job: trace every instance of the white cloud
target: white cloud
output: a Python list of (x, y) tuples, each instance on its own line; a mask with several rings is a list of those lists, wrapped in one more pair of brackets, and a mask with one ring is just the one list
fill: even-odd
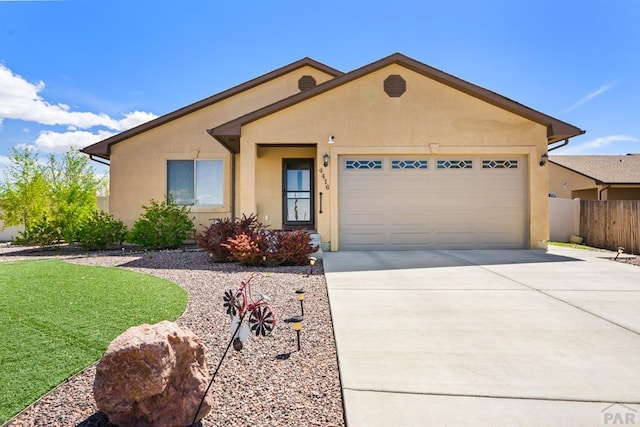
[(53, 131), (41, 131), (35, 142), (35, 149), (48, 153), (63, 153), (69, 151), (70, 148), (77, 149), (83, 148), (89, 145), (107, 138), (114, 135), (116, 133), (102, 130), (95, 133), (84, 131), (74, 131), (61, 133)]
[(601, 87), (585, 96), (568, 108), (559, 114), (565, 114), (574, 110), (580, 107), (586, 103), (607, 91), (615, 86), (616, 82), (612, 82), (601, 86)]
[(11, 165), (11, 162), (9, 158), (5, 156), (0, 156), (0, 183), (2, 183), (4, 179), (5, 173), (10, 165)]
[(69, 106), (61, 103), (53, 104), (48, 102), (39, 95), (45, 88), (44, 82), (30, 83), (21, 76), (14, 73), (8, 68), (0, 63), (0, 124), (7, 119), (17, 119), (52, 126), (65, 125), (71, 132), (61, 133), (46, 131), (41, 133), (35, 145), (45, 151), (54, 146), (56, 150), (63, 145), (70, 146), (77, 145), (82, 138), (93, 136), (90, 140), (95, 142), (102, 138), (103, 131), (93, 132), (76, 132), (80, 129), (88, 130), (94, 127), (102, 127), (113, 131), (120, 132), (136, 126), (155, 118), (153, 113), (138, 111), (126, 113), (122, 119), (115, 119), (103, 113), (72, 111)]
[(114, 130), (121, 131), (127, 130), (156, 118), (156, 115), (152, 113), (139, 111), (133, 111), (135, 112), (126, 113), (124, 118), (120, 120), (114, 120), (111, 125), (104, 125), (107, 127)]
[(609, 135), (611, 136), (600, 137), (586, 142), (573, 145), (569, 145), (565, 148), (560, 149), (553, 154), (564, 155), (596, 154), (603, 154), (598, 152), (612, 145), (618, 143), (638, 142), (638, 139), (627, 135)]

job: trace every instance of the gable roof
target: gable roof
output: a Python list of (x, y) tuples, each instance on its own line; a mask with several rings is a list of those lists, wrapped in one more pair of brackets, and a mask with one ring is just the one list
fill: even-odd
[(392, 64), (397, 64), (472, 96), (533, 121), (547, 127), (547, 139), (550, 144), (585, 133), (585, 131), (567, 123), (530, 108), (510, 99), (415, 60), (399, 53), (395, 53), (387, 57), (328, 81), (309, 90), (294, 95), (270, 105), (247, 114), (224, 124), (208, 130), (209, 134), (230, 150), (237, 153), (240, 149), (240, 130), (242, 126), (347, 83)]
[(229, 89), (206, 98), (128, 130), (96, 143), (84, 148), (80, 151), (90, 155), (105, 159), (109, 159), (111, 146), (129, 138), (206, 107), (233, 96), (239, 93), (253, 88), (303, 67), (308, 66), (315, 68), (325, 73), (335, 77), (342, 75), (344, 73), (333, 68), (307, 57), (297, 61)]
[(629, 155), (586, 155), (566, 156), (558, 155), (550, 156), (549, 161), (557, 165), (575, 172), (592, 179), (598, 184), (640, 184), (640, 155)]

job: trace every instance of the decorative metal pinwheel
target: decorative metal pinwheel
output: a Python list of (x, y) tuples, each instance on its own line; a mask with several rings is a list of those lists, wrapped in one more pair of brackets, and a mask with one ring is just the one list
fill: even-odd
[(235, 290), (235, 294), (233, 290), (229, 290), (224, 293), (223, 299), (224, 303), (223, 305), (225, 309), (227, 314), (231, 317), (237, 316), (242, 310), (243, 305), (243, 295), (241, 290)]
[(264, 305), (256, 308), (250, 313), (249, 319), (249, 323), (251, 331), (257, 336), (267, 336), (272, 332), (275, 325), (275, 317), (271, 309), (268, 305)]

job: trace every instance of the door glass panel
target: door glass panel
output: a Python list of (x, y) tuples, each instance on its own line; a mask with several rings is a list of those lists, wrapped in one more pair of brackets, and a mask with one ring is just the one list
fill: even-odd
[(286, 163), (285, 187), (285, 223), (289, 224), (300, 223), (308, 223), (312, 222), (312, 200), (311, 202), (312, 186), (311, 165), (309, 161), (292, 161)]
[(310, 191), (310, 170), (293, 169), (295, 170), (288, 169), (287, 172), (287, 191)]
[(293, 198), (289, 197), (287, 201), (288, 205), (288, 222), (308, 222), (310, 219), (310, 201), (308, 197), (304, 199), (298, 198)]

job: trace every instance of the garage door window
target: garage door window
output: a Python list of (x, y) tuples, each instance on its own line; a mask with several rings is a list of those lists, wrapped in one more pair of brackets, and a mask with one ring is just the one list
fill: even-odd
[(349, 170), (358, 169), (382, 169), (382, 160), (372, 160), (364, 159), (362, 160), (346, 160), (345, 164), (345, 168)]
[(428, 164), (427, 160), (392, 160), (391, 165), (392, 169), (427, 169)]
[(472, 169), (472, 164), (473, 164), (472, 160), (437, 160), (437, 169)]
[(518, 169), (518, 160), (483, 160), (482, 165), (483, 169)]

